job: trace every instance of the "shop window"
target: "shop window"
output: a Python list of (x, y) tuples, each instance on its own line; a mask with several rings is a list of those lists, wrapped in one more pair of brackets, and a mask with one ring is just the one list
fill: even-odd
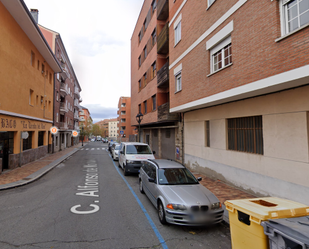
[(32, 141), (33, 133), (32, 131), (28, 131), (29, 135), (27, 139), (23, 139), (23, 151), (24, 151), (28, 150), (32, 148)]
[(43, 146), (44, 144), (44, 137), (45, 131), (39, 131), (38, 134), (38, 146)]

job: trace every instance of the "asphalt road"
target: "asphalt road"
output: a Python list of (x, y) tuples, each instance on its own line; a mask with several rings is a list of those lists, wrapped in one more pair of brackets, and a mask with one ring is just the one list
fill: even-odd
[(145, 195), (141, 194), (138, 189), (138, 175), (123, 177), (123, 171), (118, 168), (118, 162), (114, 162), (106, 150), (107, 145), (100, 142), (90, 142), (90, 143), (37, 181), (25, 186), (0, 192), (0, 249), (15, 248), (25, 249), (32, 248), (86, 249), (99, 248), (204, 248), (214, 249), (221, 248), (226, 249), (231, 247), (229, 228), (225, 223), (209, 227), (198, 228), (170, 225), (164, 226), (158, 221), (157, 212)]

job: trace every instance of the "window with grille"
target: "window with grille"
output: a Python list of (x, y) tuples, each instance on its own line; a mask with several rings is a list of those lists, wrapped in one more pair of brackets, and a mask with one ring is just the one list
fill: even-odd
[(256, 116), (252, 117), (248, 117), (228, 119), (228, 149), (231, 150), (259, 154), (263, 155), (263, 133), (262, 120), (262, 116)]

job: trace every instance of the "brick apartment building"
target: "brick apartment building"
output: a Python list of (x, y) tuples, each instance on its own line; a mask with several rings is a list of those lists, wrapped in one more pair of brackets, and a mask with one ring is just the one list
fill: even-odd
[(50, 130), (53, 124), (53, 104), (54, 74), (62, 71), (61, 67), (26, 6), (23, 0), (0, 0), (0, 21), (1, 25), (0, 32), (1, 41), (0, 50), (0, 83), (1, 87), (0, 96), (0, 173), (4, 170), (13, 169), (43, 157), (48, 153), (51, 152), (52, 138)]
[(79, 121), (80, 120), (79, 124), (80, 126), (80, 140), (85, 142), (89, 141), (90, 137), (89, 136), (91, 132), (93, 123), (90, 112), (86, 107), (80, 106), (79, 117), (80, 117)]
[(207, 0), (203, 1), (169, 0), (169, 53), (170, 109), (171, 113), (184, 113), (184, 160), (187, 166), (197, 172), (201, 172), (257, 194), (281, 197), (309, 204), (309, 184), (308, 180), (309, 170), (309, 25), (309, 1), (285, 0), (274, 1), (268, 0), (251, 1), (247, 0)]
[[(54, 124), (59, 130), (58, 134), (53, 136), (53, 151), (59, 151), (76, 144), (80, 141), (78, 137), (74, 138), (71, 131), (75, 130), (79, 132), (79, 113), (81, 100), (80, 95), (81, 88), (78, 81), (62, 40), (60, 34), (45, 27), (38, 25), (41, 31), (57, 59), (62, 68), (62, 73), (58, 73), (55, 78), (54, 103), (54, 110), (53, 114)], [(38, 9), (31, 9), (31, 12), (37, 23), (38, 21)]]
[(119, 138), (122, 142), (135, 141), (136, 141), (136, 136), (137, 132), (135, 127), (131, 126), (131, 97), (120, 97), (119, 100), (118, 105), (118, 109), (117, 113), (118, 115), (117, 119), (118, 123)]
[(108, 139), (110, 140), (114, 140), (114, 141), (118, 139), (119, 135), (118, 124), (118, 119), (116, 118), (112, 118), (114, 119), (105, 119), (96, 123), (103, 131), (103, 137)]
[(156, 157), (182, 160), (182, 147), (181, 143), (182, 139), (182, 131), (179, 114), (170, 114), (169, 111), (170, 102), (169, 95), (170, 90), (169, 85), (169, 38), (168, 33), (169, 9), (169, 5), (168, 1), (161, 1), (151, 0), (145, 0), (144, 2), (131, 38), (131, 125), (138, 127), (136, 117), (138, 113), (143, 113), (143, 119), (141, 123), (141, 134), (140, 141), (148, 143), (156, 153)]

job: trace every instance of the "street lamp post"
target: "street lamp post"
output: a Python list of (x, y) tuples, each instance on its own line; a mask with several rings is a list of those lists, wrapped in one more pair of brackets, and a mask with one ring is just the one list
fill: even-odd
[(81, 130), (82, 128), (82, 145), (83, 147), (84, 134), (83, 130), (84, 132), (84, 127), (82, 126)]
[(143, 114), (140, 112), (139, 112), (136, 117), (136, 119), (139, 125), (139, 143), (140, 141), (140, 134), (141, 136), (140, 131), (140, 124), (143, 118)]

